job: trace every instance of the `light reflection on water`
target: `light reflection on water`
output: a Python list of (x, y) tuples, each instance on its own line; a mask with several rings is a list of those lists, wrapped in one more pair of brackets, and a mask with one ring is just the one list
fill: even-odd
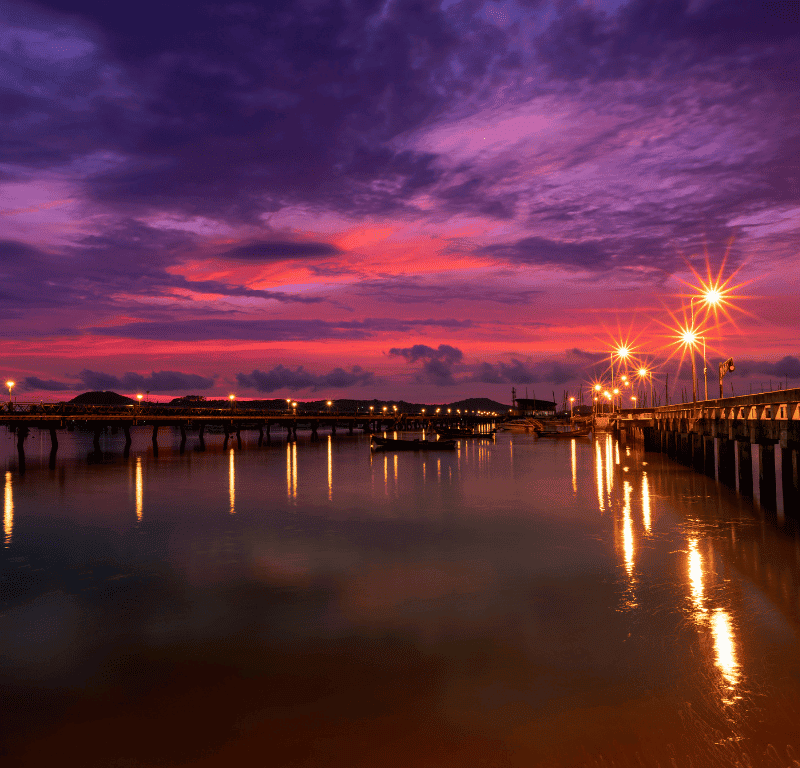
[(143, 515), (143, 485), (142, 462), (142, 457), (137, 455), (135, 466), (135, 511), (137, 522), (141, 522)]
[(10, 546), (12, 542), (14, 515), (14, 508), (12, 484), (12, 473), (8, 470), (5, 474), (4, 497), (4, 512), (3, 517), (4, 543), (6, 547)]
[[(194, 735), (203, 754), (220, 754), (219, 764), (237, 760), (213, 728), (232, 729), (257, 752), (267, 744), (288, 765), (301, 764), (297, 739), (330, 751), (314, 755), (317, 765), (359, 765), (353, 747), (389, 764), (402, 752), (403, 764), (516, 765), (648, 765), (757, 765), (771, 744), (800, 746), (800, 561), (797, 535), (755, 517), (749, 502), (680, 466), (604, 435), (592, 440), (549, 441), (508, 434), (491, 441), (461, 442), (456, 453), (370, 453), (367, 436), (307, 438), (257, 448), (243, 432), (244, 447), (223, 451), (210, 435), (208, 451), (180, 453), (165, 443), (156, 458), (140, 435), (126, 463), (115, 440), (103, 436), (107, 464), (86, 465), (91, 436), (65, 434), (56, 472), (31, 460), (23, 482), (17, 474), (13, 450), (5, 458), (3, 582), (0, 622), (0, 675), (13, 682), (13, 697), (2, 702), (12, 715), (2, 730), (29, 734), (15, 745), (34, 765), (61, 728), (58, 713), (30, 721), (14, 702), (33, 697), (48, 713), (50, 686), (68, 691), (87, 730), (103, 720), (102, 692), (112, 686), (125, 724), (135, 721), (138, 706), (166, 717), (174, 703), (190, 700), (199, 679), (216, 693), (202, 704), (214, 712), (216, 725)], [(122, 733), (99, 764), (149, 759)], [(432, 718), (447, 735), (445, 751), (434, 760), (436, 741), (425, 728)], [(134, 654), (136, 679), (120, 672)], [(159, 660), (187, 674), (165, 676)]]

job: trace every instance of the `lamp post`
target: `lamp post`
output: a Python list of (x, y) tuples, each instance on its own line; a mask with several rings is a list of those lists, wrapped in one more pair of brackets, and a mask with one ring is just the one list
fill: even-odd
[[(693, 332), (695, 328), (694, 317), (694, 301), (701, 300), (706, 306), (706, 313), (710, 307), (716, 308), (723, 300), (724, 290), (717, 286), (708, 285), (704, 287), (700, 295), (692, 296), (690, 302), (692, 328)], [(708, 400), (707, 362), (705, 336), (702, 336), (703, 346), (703, 362), (704, 388), (705, 400)]]
[(13, 409), (12, 408), (12, 390), (16, 383), (12, 380), (5, 381), (8, 389), (9, 395), (9, 410)]
[(230, 408), (232, 410), (234, 409), (234, 405), (235, 397), (237, 397), (233, 394), (229, 394)]
[(681, 339), (683, 343), (690, 351), (692, 373), (693, 395), (693, 402), (696, 406), (697, 398), (696, 365), (695, 362), (694, 350), (697, 340), (697, 335), (693, 326), (690, 328), (685, 328), (681, 334)]
[(574, 418), (574, 403), (575, 397), (571, 397), (569, 398), (570, 402), (570, 419)]

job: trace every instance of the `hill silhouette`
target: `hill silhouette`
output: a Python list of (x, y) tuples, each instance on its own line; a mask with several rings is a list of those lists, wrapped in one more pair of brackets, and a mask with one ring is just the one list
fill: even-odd
[(137, 401), (112, 391), (90, 391), (81, 394), (73, 398), (68, 402), (72, 403), (86, 405), (126, 405), (133, 404)]

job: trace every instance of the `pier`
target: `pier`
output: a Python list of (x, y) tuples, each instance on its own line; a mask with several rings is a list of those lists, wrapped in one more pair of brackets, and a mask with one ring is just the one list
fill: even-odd
[(613, 426), (619, 433), (621, 440), (642, 440), (645, 450), (665, 453), (675, 460), (705, 474), (753, 499), (767, 509), (800, 517), (800, 388), (658, 407), (654, 409), (624, 409), (617, 414)]
[(25, 470), (24, 442), (32, 429), (48, 430), (51, 441), (50, 464), (54, 467), (58, 446), (58, 430), (85, 429), (94, 432), (93, 449), (100, 454), (100, 437), (106, 430), (122, 431), (125, 437), (124, 455), (127, 459), (132, 441), (130, 431), (132, 427), (147, 427), (152, 429), (153, 452), (158, 453), (158, 430), (163, 427), (179, 428), (181, 434), (180, 451), (185, 451), (188, 431), (196, 431), (199, 450), (205, 450), (205, 428), (222, 429), (226, 443), (233, 435), (241, 448), (241, 431), (258, 430), (258, 445), (270, 443), (273, 429), (285, 430), (287, 440), (296, 440), (298, 428), (310, 429), (312, 441), (317, 440), (319, 429), (328, 428), (334, 436), (340, 429), (351, 435), (358, 429), (366, 433), (380, 432), (386, 430), (416, 430), (440, 427), (471, 426), (495, 423), (497, 416), (470, 414), (423, 413), (413, 414), (395, 411), (350, 413), (332, 412), (285, 412), (234, 405), (222, 408), (182, 407), (153, 404), (138, 404), (126, 406), (101, 406), (66, 403), (8, 403), (0, 413), (0, 423), (16, 434), (17, 448), (20, 460), (20, 472)]

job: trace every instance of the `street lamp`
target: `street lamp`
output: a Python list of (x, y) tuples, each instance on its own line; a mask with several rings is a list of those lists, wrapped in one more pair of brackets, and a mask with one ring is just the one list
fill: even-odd
[(614, 409), (621, 408), (621, 398), (618, 397), (620, 391), (617, 387), (613, 389), (614, 400), (616, 401), (616, 406), (615, 404)]
[(684, 346), (688, 348), (690, 352), (692, 372), (693, 394), (693, 402), (696, 406), (697, 398), (696, 367), (694, 353), (694, 348), (697, 342), (698, 336), (692, 324), (692, 327), (682, 329), (680, 338)]
[[(645, 381), (649, 375), (651, 387), (650, 388), (650, 403), (651, 407), (655, 407), (652, 374), (653, 373), (649, 371), (644, 367), (639, 367), (637, 374), (640, 380), (645, 378)], [(645, 396), (646, 394), (646, 388), (645, 390)]]
[(9, 402), (11, 399), (11, 395), (12, 389), (15, 385), (15, 383), (13, 380), (9, 380), (5, 382), (9, 392)]
[(229, 394), (230, 407), (232, 411), (234, 407), (235, 396), (236, 397), (234, 394)]
[[(723, 301), (725, 297), (724, 292), (718, 285), (709, 285), (704, 287), (700, 294), (690, 298), (691, 321), (692, 329), (695, 329), (694, 316), (694, 301), (702, 301), (705, 305), (707, 310), (712, 308), (716, 309)], [(703, 346), (703, 360), (704, 388), (705, 400), (708, 400), (707, 362), (706, 355), (706, 346), (705, 335), (702, 336)]]
[[(614, 386), (614, 354), (618, 357), (620, 361), (626, 362), (631, 353), (631, 351), (629, 347), (623, 344), (619, 344), (612, 352), (611, 357), (611, 385)], [(622, 378), (625, 380), (626, 376)]]
[(570, 417), (574, 419), (574, 403), (575, 397), (570, 397)]

